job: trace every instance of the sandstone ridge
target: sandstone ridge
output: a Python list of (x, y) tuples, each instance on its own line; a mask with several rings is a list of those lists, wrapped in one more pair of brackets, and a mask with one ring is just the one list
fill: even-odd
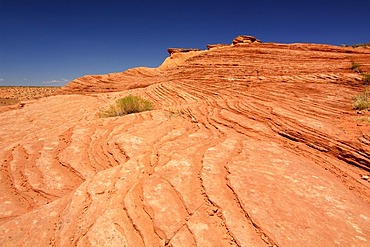
[(194, 51), (200, 51), (200, 49), (194, 48), (168, 48), (167, 50), (170, 55), (172, 55), (174, 53), (184, 53)]
[[(352, 109), (351, 98), (366, 88), (360, 74), (351, 70), (352, 62), (358, 63), (362, 72), (370, 72), (370, 50), (366, 48), (341, 47), (318, 44), (282, 44), (253, 42), (240, 45), (223, 45), (206, 50), (173, 53), (157, 68), (135, 68), (124, 72), (105, 75), (86, 76), (73, 81), (61, 89), (60, 94), (26, 103), (23, 108), (0, 113), (0, 189), (0, 246), (295, 246), (370, 246), (370, 183), (366, 178), (370, 172), (370, 122), (370, 112), (362, 111), (360, 115)], [(98, 113), (100, 109), (129, 94), (139, 95), (155, 103), (155, 110), (121, 117), (99, 118)]]

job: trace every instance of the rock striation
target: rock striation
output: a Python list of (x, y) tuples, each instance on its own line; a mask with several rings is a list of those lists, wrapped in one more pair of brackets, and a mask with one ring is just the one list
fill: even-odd
[[(361, 178), (370, 174), (370, 124), (357, 119), (370, 116), (370, 112), (356, 113), (351, 107), (351, 97), (365, 89), (361, 75), (350, 70), (353, 61), (359, 63), (363, 71), (370, 72), (370, 49), (311, 44), (285, 44), (264, 43), (258, 44), (227, 46), (217, 49), (174, 54), (156, 69), (140, 68), (114, 74), (82, 77), (68, 84), (57, 95), (27, 103), (23, 108), (0, 113), (0, 210), (0, 246), (337, 246), (368, 246), (370, 241), (370, 182)], [(139, 95), (155, 103), (156, 110), (121, 117), (99, 118), (97, 112), (127, 94)]]
[(207, 47), (208, 50), (215, 48), (220, 48), (230, 46), (229, 44), (208, 44)]
[(172, 55), (174, 53), (184, 53), (194, 51), (200, 51), (200, 49), (194, 48), (168, 48), (167, 50), (170, 55)]

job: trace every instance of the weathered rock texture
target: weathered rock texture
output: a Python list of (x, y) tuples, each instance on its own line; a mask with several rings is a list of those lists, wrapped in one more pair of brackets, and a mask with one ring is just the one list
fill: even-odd
[(218, 48), (227, 47), (231, 45), (225, 44), (208, 44), (207, 47), (207, 49), (211, 50), (210, 49)]
[[(251, 44), (247, 46), (232, 46), (206, 51), (194, 51), (169, 58), (157, 69), (134, 69), (121, 73), (99, 76), (87, 76), (69, 83), (63, 90), (71, 95), (52, 96), (25, 105), (23, 109), (8, 111), (0, 114), (0, 160), (1, 164), (0, 233), (0, 246), (295, 246), (370, 246), (370, 182), (360, 179), (370, 171), (370, 124), (357, 122), (357, 118), (370, 114), (356, 115), (351, 105), (351, 97), (364, 89), (360, 75), (350, 70), (352, 60), (359, 63), (364, 71), (370, 71), (370, 50), (363, 48), (342, 48), (325, 45), (293, 44)], [(100, 119), (97, 115), (99, 109), (128, 94), (140, 95), (156, 103), (156, 110), (127, 116)]]
[(239, 44), (243, 44), (258, 43), (262, 43), (261, 41), (252, 36), (241, 35), (237, 36), (233, 41), (234, 46), (235, 45)]
[(200, 51), (200, 49), (194, 48), (168, 48), (167, 50), (170, 55), (172, 55), (174, 53), (184, 53), (194, 51)]
[(82, 93), (103, 92), (109, 92), (125, 90), (137, 88), (146, 87), (154, 82), (159, 79), (161, 74), (156, 69), (140, 67), (136, 68), (130, 69), (124, 72), (114, 73), (103, 75), (87, 75), (80, 78), (74, 80), (61, 89), (61, 93), (76, 92)]

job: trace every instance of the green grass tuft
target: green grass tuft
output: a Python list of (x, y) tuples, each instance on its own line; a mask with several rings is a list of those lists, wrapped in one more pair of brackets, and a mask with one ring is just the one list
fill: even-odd
[(354, 97), (353, 98), (353, 108), (357, 110), (365, 110), (369, 108), (370, 106), (370, 91), (366, 90), (365, 91), (358, 95)]
[(115, 104), (114, 104), (110, 106), (106, 109), (100, 112), (100, 117), (112, 117), (125, 115), (135, 113), (152, 110), (154, 107), (153, 103), (139, 96), (135, 96), (131, 95), (116, 100)]

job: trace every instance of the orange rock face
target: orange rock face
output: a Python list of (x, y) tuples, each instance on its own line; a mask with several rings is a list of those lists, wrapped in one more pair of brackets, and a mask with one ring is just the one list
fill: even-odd
[[(303, 44), (252, 44), (243, 46), (223, 46), (216, 49), (173, 54), (157, 69), (138, 68), (121, 73), (97, 76), (86, 76), (70, 83), (59, 92), (64, 94), (29, 102), (21, 109), (7, 111), (0, 114), (0, 190), (0, 246), (337, 246), (370, 246), (370, 182), (362, 177), (370, 174), (370, 123), (358, 119), (370, 117), (369, 112), (356, 113), (352, 108), (351, 99), (365, 88), (361, 75), (350, 70), (352, 62), (358, 63), (362, 71), (370, 72), (370, 50), (365, 48), (343, 48), (325, 45)], [(99, 118), (97, 112), (121, 97), (129, 94), (139, 95), (155, 103), (156, 110), (121, 117)]]

